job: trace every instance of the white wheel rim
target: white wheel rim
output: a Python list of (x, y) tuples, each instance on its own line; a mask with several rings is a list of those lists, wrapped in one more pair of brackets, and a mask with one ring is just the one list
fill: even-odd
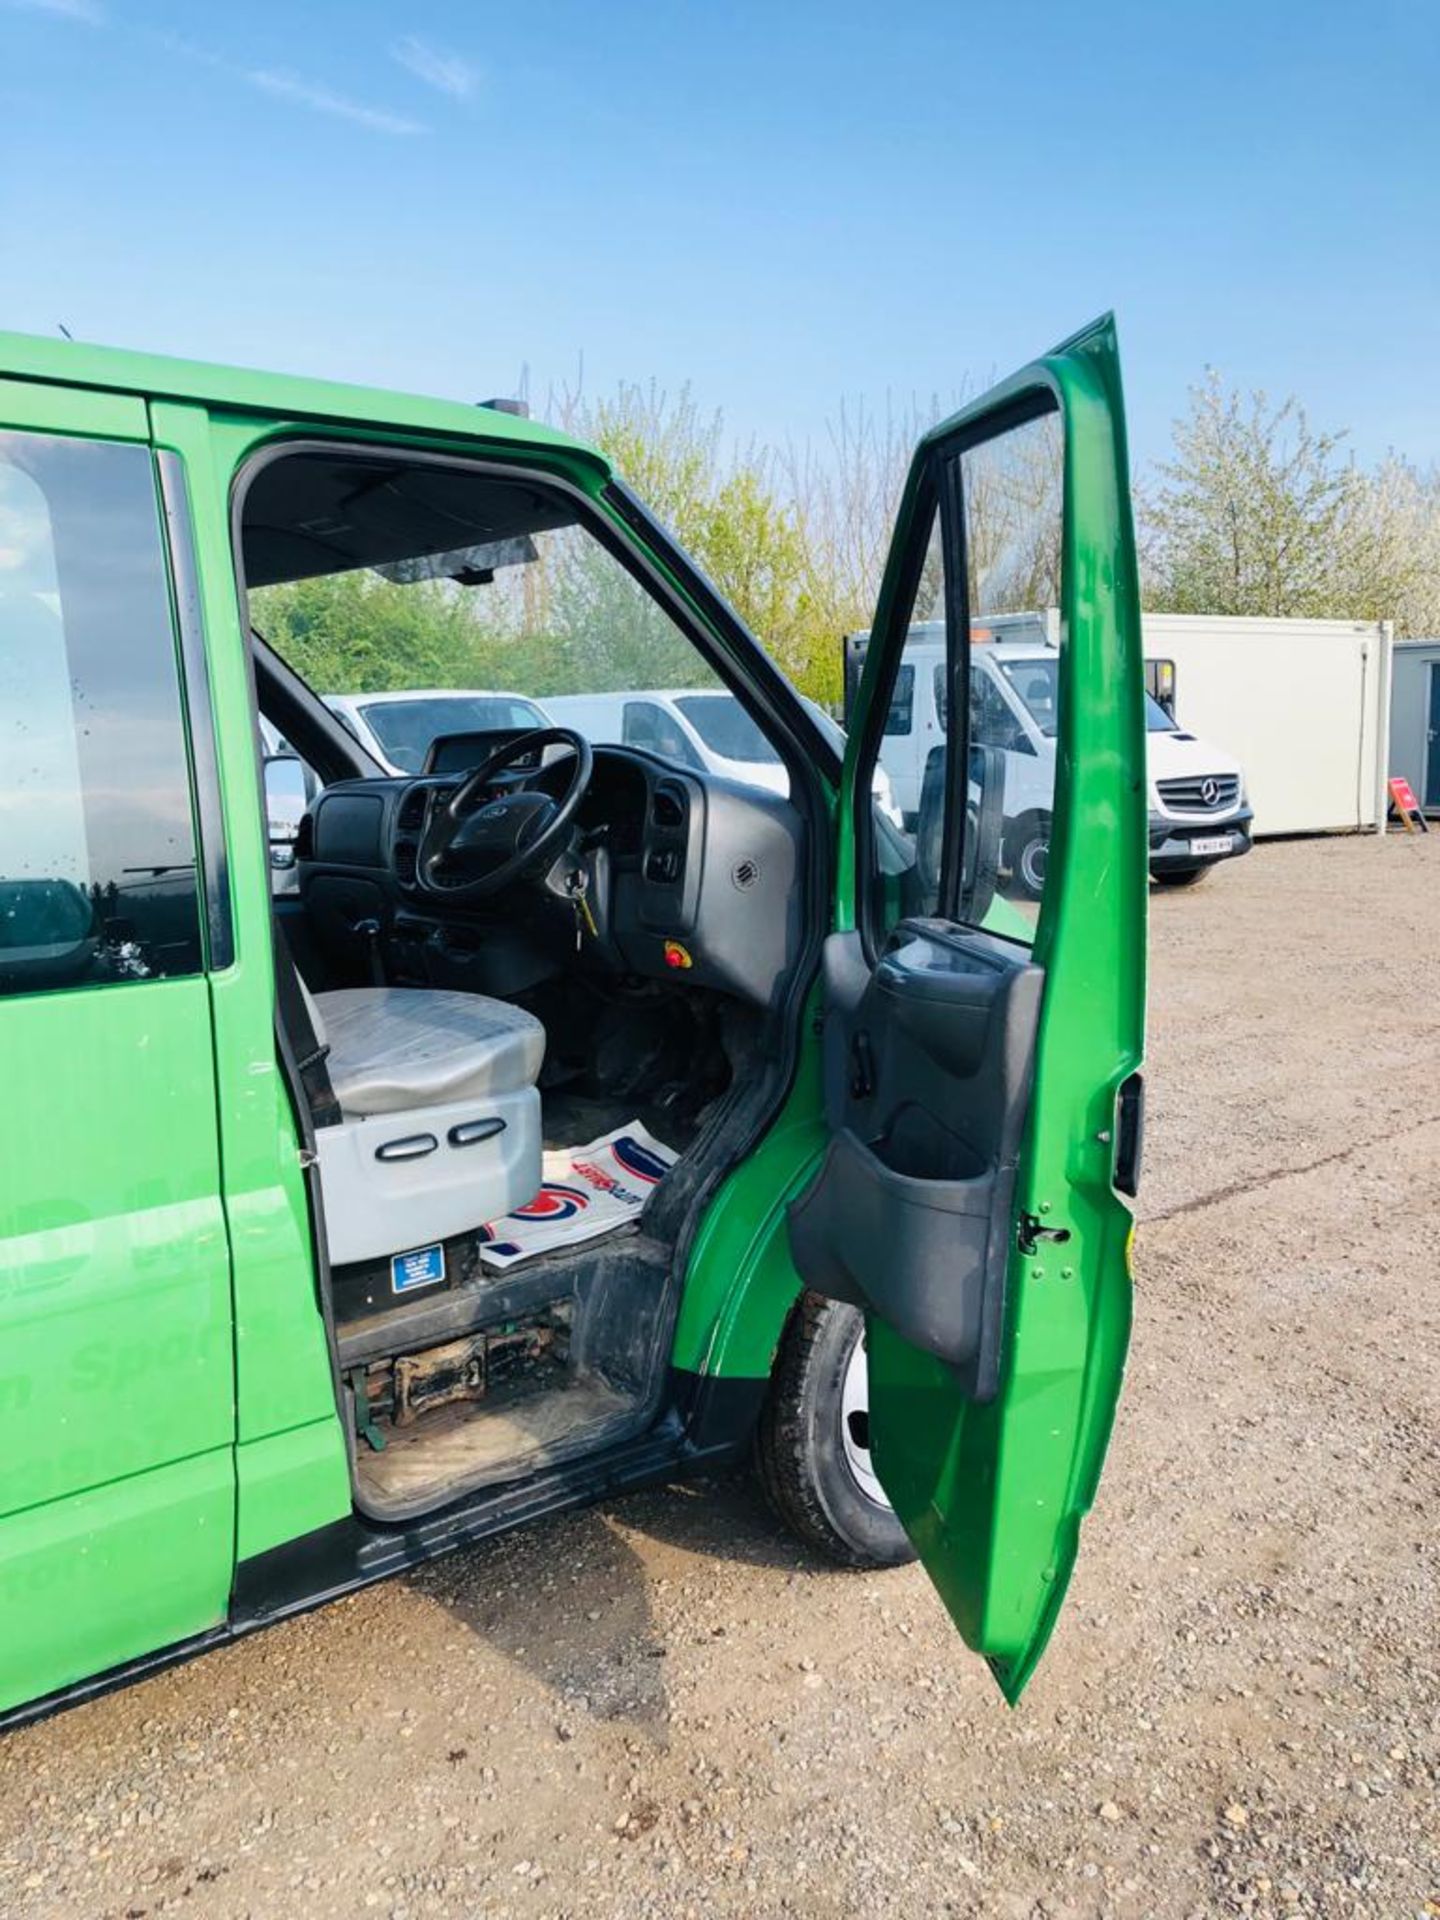
[(841, 1410), (841, 1430), (844, 1458), (861, 1492), (877, 1505), (888, 1508), (890, 1504), (875, 1473), (870, 1452), (868, 1428), (869, 1406), (866, 1340), (863, 1331), (855, 1343), (848, 1361), (842, 1385)]
[(1048, 850), (1048, 840), (1037, 838), (1027, 843), (1022, 852), (1021, 863), (1022, 873), (1027, 885), (1037, 893), (1043, 890), (1045, 881)]

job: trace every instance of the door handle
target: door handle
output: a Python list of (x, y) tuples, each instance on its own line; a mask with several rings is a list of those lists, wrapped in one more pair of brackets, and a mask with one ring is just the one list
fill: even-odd
[(1121, 1085), (1117, 1098), (1116, 1137), (1112, 1178), (1116, 1190), (1132, 1199), (1138, 1195), (1143, 1155), (1144, 1131), (1144, 1083), (1142, 1073), (1131, 1074)]

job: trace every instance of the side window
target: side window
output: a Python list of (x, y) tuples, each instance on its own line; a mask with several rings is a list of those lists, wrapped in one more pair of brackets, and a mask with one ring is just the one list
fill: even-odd
[[(944, 546), (938, 510), (932, 518), (908, 633), (887, 707), (879, 747), (879, 769), (888, 777), (899, 825), (875, 819), (871, 837), (876, 869), (883, 879), (875, 900), (882, 928), (906, 916), (932, 917), (941, 911), (946, 805), (949, 758), (945, 722), (948, 643)], [(932, 686), (937, 698), (933, 715), (925, 715), (916, 686)]]
[[(971, 447), (932, 455), (929, 518), (912, 536), (913, 598), (878, 747), (879, 763), (893, 785), (901, 832), (872, 834), (868, 916), (876, 934), (904, 916), (974, 918), (1016, 939), (1032, 938), (1048, 855), (1058, 735), (1060, 653), (1052, 641), (1062, 545), (1062, 428), (1058, 412), (1046, 412)], [(968, 688), (968, 711), (957, 715), (948, 696), (952, 687)], [(1027, 738), (1012, 699), (1028, 711), (1041, 747)], [(929, 715), (916, 692), (922, 684), (934, 693)]]
[(140, 446), (0, 431), (0, 868), (0, 994), (52, 991), (196, 973), (203, 968), (195, 838), (170, 595), (151, 455)]
[[(971, 743), (992, 752), (971, 753), (972, 817), (983, 799), (999, 800), (998, 886), (1012, 912), (1004, 931), (1031, 938), (1044, 890), (1054, 801), (1059, 713), (1060, 649), (1051, 643), (1050, 610), (1059, 607), (1063, 516), (1063, 422), (1054, 409), (964, 450), (959, 462), (966, 566), (966, 606), (972, 636), (988, 630), (987, 663), (1026, 710), (1039, 746), (1033, 746), (987, 670), (979, 678), (996, 704), (976, 709), (972, 679)], [(987, 713), (998, 734), (992, 741), (979, 738)]]

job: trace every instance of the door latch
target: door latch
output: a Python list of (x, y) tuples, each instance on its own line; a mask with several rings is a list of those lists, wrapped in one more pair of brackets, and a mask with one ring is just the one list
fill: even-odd
[(1044, 1225), (1036, 1215), (1022, 1212), (1017, 1223), (1017, 1245), (1021, 1254), (1027, 1256), (1036, 1252), (1041, 1242), (1064, 1244), (1072, 1237), (1068, 1228), (1057, 1228)]

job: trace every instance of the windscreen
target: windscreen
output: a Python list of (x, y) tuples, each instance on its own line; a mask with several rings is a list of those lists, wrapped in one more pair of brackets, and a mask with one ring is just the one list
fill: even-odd
[(1009, 684), (1020, 697), (1030, 715), (1045, 736), (1054, 737), (1058, 727), (1058, 659), (1037, 657), (1008, 661), (1002, 660), (997, 663)]
[(746, 764), (779, 764), (779, 757), (754, 722), (733, 696), (702, 696), (679, 697), (675, 703), (708, 748), (719, 756)]
[[(1054, 737), (1058, 724), (1058, 663), (1055, 659), (1029, 658), (1017, 661), (1002, 661), (998, 663), (1007, 681), (1018, 694), (1041, 731), (1048, 737)], [(1153, 732), (1171, 732), (1177, 730), (1175, 722), (1148, 692), (1144, 696), (1147, 731)]]

